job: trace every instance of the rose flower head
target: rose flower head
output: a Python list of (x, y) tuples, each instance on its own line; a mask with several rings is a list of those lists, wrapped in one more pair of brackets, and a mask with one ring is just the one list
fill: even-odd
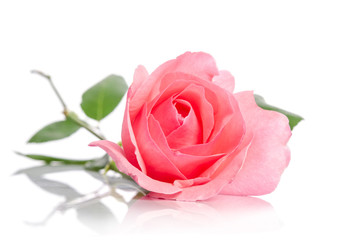
[(287, 116), (277, 112), (264, 110), (256, 105), (253, 92), (249, 91), (233, 93), (235, 83), (234, 78), (228, 71), (219, 71), (212, 56), (202, 52), (187, 52), (182, 55), (161, 65), (150, 75), (142, 65), (135, 70), (133, 82), (128, 91), (122, 130), (122, 147), (115, 143), (105, 140), (94, 142), (90, 146), (98, 146), (105, 150), (115, 162), (119, 170), (132, 178), (142, 187), (150, 192), (149, 196), (160, 198), (189, 201), (204, 200), (219, 194), (242, 195), (262, 195), (272, 192), (276, 187), (283, 172), (290, 160), (290, 151), (286, 145), (291, 135)]

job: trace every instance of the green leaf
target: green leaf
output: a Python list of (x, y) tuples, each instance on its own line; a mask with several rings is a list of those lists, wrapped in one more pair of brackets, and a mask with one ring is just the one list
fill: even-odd
[(86, 91), (82, 96), (82, 100), (81, 107), (86, 115), (91, 118), (99, 121), (105, 117), (114, 110), (119, 103), (126, 92), (128, 87), (124, 79), (120, 76), (114, 75), (110, 75)]
[(55, 157), (43, 155), (33, 154), (25, 154), (18, 152), (14, 152), (17, 154), (25, 157), (30, 158), (34, 160), (38, 160), (43, 161), (48, 164), (52, 163), (53, 162), (57, 162), (68, 165), (84, 165), (90, 162), (94, 162), (98, 160), (100, 158), (84, 160), (68, 159)]
[(291, 130), (302, 120), (304, 118), (298, 115), (287, 111), (273, 106), (266, 103), (263, 97), (259, 95), (255, 94), (254, 93), (255, 100), (258, 106), (262, 108), (262, 109), (275, 111), (284, 114), (288, 119)]
[(76, 132), (80, 127), (79, 125), (74, 122), (70, 120), (63, 120), (65, 121), (61, 121), (55, 122), (46, 126), (40, 130), (28, 140), (28, 143), (39, 143), (56, 140), (68, 137), (69, 136)]

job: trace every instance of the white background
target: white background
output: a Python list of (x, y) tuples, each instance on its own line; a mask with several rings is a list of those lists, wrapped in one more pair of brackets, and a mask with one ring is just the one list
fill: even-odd
[[(273, 239), (338, 238), (355, 239), (362, 237), (360, 228), (362, 209), (361, 185), (362, 181), (361, 131), (362, 29), (362, 5), (360, 1), (184, 1), (13, 1), (0, 1), (0, 47), (1, 165), (0, 169), (1, 185), (1, 234), (11, 234), (15, 237), (36, 237), (40, 239), (86, 236), (90, 239), (103, 237), (80, 223), (72, 210), (55, 216), (45, 226), (31, 227), (23, 221), (41, 221), (63, 198), (42, 191), (22, 175), (10, 176), (17, 170), (39, 164), (15, 155), (12, 150), (78, 158), (99, 156), (101, 151), (87, 147), (88, 142), (96, 139), (84, 131), (80, 131), (68, 140), (31, 146), (24, 144), (34, 132), (50, 122), (62, 119), (61, 106), (45, 80), (29, 73), (34, 68), (51, 74), (56, 85), (71, 109), (80, 113), (81, 94), (89, 87), (111, 73), (122, 75), (130, 85), (135, 67), (141, 63), (151, 72), (160, 64), (187, 51), (206, 51), (216, 59), (219, 68), (229, 70), (236, 78), (236, 91), (252, 90), (265, 97), (269, 103), (302, 115), (305, 119), (294, 131), (289, 144), (292, 154), (290, 165), (286, 170), (276, 191), (266, 196), (260, 197), (271, 205), (279, 223), (269, 231), (262, 221), (253, 221), (241, 210), (244, 218), (226, 218), (224, 225), (210, 225), (210, 231), (218, 227), (220, 233), (246, 234), (250, 238)], [(121, 124), (123, 107), (121, 106), (101, 123), (101, 127), (110, 140), (120, 141)], [(58, 175), (54, 178), (67, 180), (75, 186), (80, 185), (82, 173), (74, 173), (67, 175)], [(127, 212), (127, 206), (112, 201), (112, 209), (121, 221)], [(99, 187), (99, 183), (89, 180), (88, 184), (83, 184), (81, 192), (88, 193)], [(176, 222), (174, 226), (187, 234), (192, 230)], [(152, 227), (162, 233), (164, 225), (153, 221)], [(117, 239), (126, 236), (121, 232), (110, 237)], [(215, 215), (211, 214), (205, 221), (212, 221)], [(254, 230), (249, 233), (245, 224)], [(195, 227), (192, 231), (202, 234)], [(174, 218), (180, 215), (181, 209)]]

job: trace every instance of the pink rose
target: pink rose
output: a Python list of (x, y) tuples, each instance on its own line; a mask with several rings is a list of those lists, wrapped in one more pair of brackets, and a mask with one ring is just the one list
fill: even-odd
[(177, 58), (164, 63), (149, 75), (144, 67), (140, 66), (136, 69), (133, 82), (128, 91), (122, 134), (123, 149), (115, 143), (104, 140), (91, 143), (91, 146), (98, 146), (105, 150), (115, 162), (120, 171), (130, 176), (142, 187), (150, 191), (150, 196), (161, 198), (191, 201), (208, 199), (218, 194), (245, 195), (260, 195), (272, 192), (276, 187), (283, 171), (289, 163), (290, 153), (286, 145), (291, 135), (287, 117), (277, 112), (263, 110), (256, 105), (252, 91), (233, 93), (234, 79), (230, 72), (218, 70), (213, 58), (204, 52), (194, 53), (187, 52)]

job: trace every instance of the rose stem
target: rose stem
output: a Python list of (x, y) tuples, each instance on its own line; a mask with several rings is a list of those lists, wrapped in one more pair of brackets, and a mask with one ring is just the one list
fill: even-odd
[(31, 73), (40, 75), (41, 76), (48, 80), (52, 88), (56, 94), (61, 103), (63, 107), (63, 114), (64, 114), (66, 118), (71, 120), (75, 123), (82, 127), (98, 138), (102, 140), (105, 140), (105, 137), (101, 134), (96, 133), (96, 132), (89, 124), (84, 121), (80, 120), (75, 114), (69, 114), (71, 113), (68, 109), (64, 101), (59, 92), (55, 86), (51, 78), (51, 76), (44, 73), (40, 71), (36, 70), (32, 70)]

